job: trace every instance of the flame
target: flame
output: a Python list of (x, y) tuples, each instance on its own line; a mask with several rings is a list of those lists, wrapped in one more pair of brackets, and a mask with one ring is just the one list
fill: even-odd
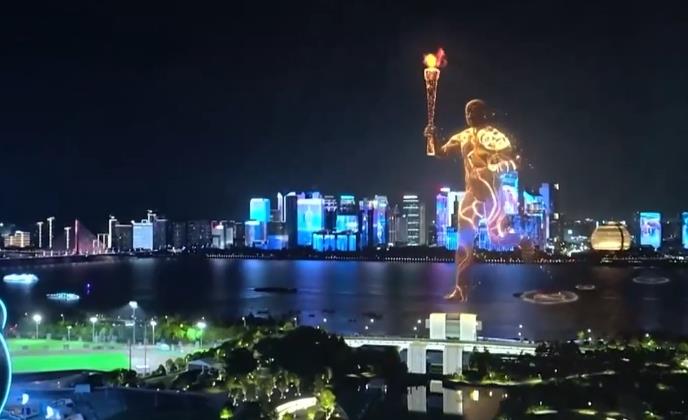
[(437, 63), (437, 57), (433, 54), (426, 54), (424, 57), (424, 63), (427, 67), (431, 68), (435, 68)]
[(447, 62), (445, 53), (443, 49), (439, 48), (437, 52), (433, 55), (432, 53), (424, 55), (424, 59), (423, 61), (426, 67), (431, 68), (437, 68), (445, 66)]

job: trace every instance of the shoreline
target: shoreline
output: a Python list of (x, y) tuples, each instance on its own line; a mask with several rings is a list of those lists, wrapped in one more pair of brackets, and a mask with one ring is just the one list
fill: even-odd
[[(0, 258), (0, 267), (30, 266), (98, 262), (134, 258), (193, 258), (216, 259), (266, 260), (287, 261), (340, 261), (426, 263), (454, 263), (453, 255), (449, 256), (441, 255), (401, 255), (396, 253), (380, 252), (350, 254), (318, 253), (273, 251), (247, 252), (240, 250), (229, 252), (214, 252), (203, 251), (178, 253), (172, 252), (123, 253), (36, 257)], [(611, 258), (595, 256), (585, 256), (589, 258), (571, 258), (567, 257), (553, 258), (543, 258), (525, 261), (520, 258), (509, 255), (485, 258), (477, 255), (474, 264), (495, 265), (579, 265), (617, 267), (655, 267), (659, 268), (688, 266), (688, 261), (676, 258)]]

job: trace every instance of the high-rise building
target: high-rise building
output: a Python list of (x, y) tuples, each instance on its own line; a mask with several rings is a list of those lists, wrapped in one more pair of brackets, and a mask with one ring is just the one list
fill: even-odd
[(212, 247), (218, 249), (229, 249), (233, 244), (233, 225), (223, 219), (222, 221), (215, 221), (211, 222), (212, 232)]
[(406, 217), (407, 229), (408, 245), (413, 246), (424, 245), (425, 243), (427, 233), (425, 225), (425, 210), (424, 205), (421, 204), (417, 195), (413, 194), (408, 194), (403, 196), (402, 203), (402, 212)]
[(247, 247), (260, 248), (264, 248), (267, 242), (266, 225), (262, 222), (255, 220), (249, 220), (244, 223), (245, 229), (245, 244)]
[(153, 229), (153, 223), (146, 219), (144, 219), (139, 222), (132, 221), (132, 245), (134, 250), (153, 250), (153, 238), (154, 234)]
[(288, 248), (296, 248), (298, 245), (298, 215), (297, 206), (298, 196), (293, 192), (289, 192), (284, 198), (284, 209), (286, 234), (288, 238)]
[(14, 234), (8, 235), (4, 237), (4, 244), (5, 248), (27, 248), (31, 246), (30, 233), (18, 230)]
[(650, 246), (656, 250), (660, 248), (662, 244), (662, 217), (661, 213), (653, 211), (645, 211), (636, 213), (635, 222), (635, 229), (637, 233), (635, 242), (641, 246)]
[(350, 195), (341, 195), (339, 205), (336, 216), (335, 229), (338, 232), (343, 232), (347, 231), (357, 235), (359, 230), (357, 209), (354, 196)]
[(133, 236), (132, 225), (128, 224), (123, 224), (117, 223), (114, 227), (114, 238), (113, 245), (116, 250), (120, 252), (127, 252), (132, 250), (133, 244)]
[(324, 211), (324, 227), (326, 230), (333, 231), (336, 229), (336, 220), (338, 207), (337, 200), (334, 196), (330, 195), (326, 195), (323, 197)]
[(164, 218), (156, 217), (153, 222), (153, 249), (158, 250), (162, 250), (167, 248), (169, 244), (168, 233), (170, 226), (169, 221)]
[(173, 222), (171, 226), (171, 244), (174, 249), (181, 249), (187, 247), (187, 222)]
[(446, 246), (446, 238), (447, 228), (449, 225), (448, 196), (449, 188), (445, 193), (444, 189), (436, 196), (436, 211), (435, 216), (436, 238), (436, 244), (442, 247)]
[(276, 209), (279, 216), (278, 218), (273, 221), (278, 221), (283, 222), (285, 221), (284, 206), (284, 197), (282, 193), (278, 191), (277, 196), (277, 207)]
[(299, 246), (304, 246), (311, 247), (313, 233), (324, 229), (324, 200), (321, 198), (299, 198), (297, 201), (297, 217), (298, 221), (297, 226), (297, 242)]
[(250, 201), (250, 205), (249, 220), (255, 220), (261, 222), (265, 224), (270, 221), (271, 215), (270, 200), (266, 198), (252, 198)]
[(360, 238), (358, 246), (362, 249), (370, 248), (374, 246), (374, 240), (375, 236), (374, 231), (374, 202), (366, 198), (365, 198), (359, 202), (359, 212), (358, 223)]
[(117, 219), (113, 216), (111, 215), (108, 220), (108, 237), (107, 248), (109, 249), (113, 249), (114, 247), (114, 234), (115, 236), (114, 229), (115, 225), (118, 223)]
[(386, 196), (379, 195), (375, 195), (373, 202), (374, 246), (386, 246), (388, 242), (388, 224), (387, 217), (388, 201)]
[(205, 248), (210, 246), (212, 242), (212, 236), (210, 222), (211, 221), (202, 219), (200, 220), (187, 221), (187, 242), (189, 247), (196, 248)]
[(273, 221), (268, 223), (267, 228), (267, 239), (266, 248), (273, 250), (278, 250), (287, 248), (288, 244), (288, 237), (286, 233), (286, 223), (277, 221)]

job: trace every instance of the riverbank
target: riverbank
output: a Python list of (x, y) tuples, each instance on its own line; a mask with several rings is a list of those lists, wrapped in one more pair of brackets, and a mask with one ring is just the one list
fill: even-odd
[[(441, 263), (454, 263), (454, 252), (443, 248), (426, 247), (421, 249), (417, 248), (395, 248), (354, 252), (315, 252), (309, 249), (287, 250), (266, 250), (243, 248), (228, 250), (205, 249), (179, 252), (168, 251), (115, 253), (88, 255), (36, 256), (6, 257), (0, 259), (0, 267), (11, 267), (36, 266), (110, 261), (118, 259), (141, 258), (195, 258), (292, 261), (353, 261), (376, 262)], [(579, 254), (572, 257), (542, 254), (532, 258), (522, 258), (518, 253), (508, 252), (503, 253), (478, 251), (475, 255), (475, 264), (504, 265), (518, 264), (535, 265), (570, 265), (624, 267), (651, 267), (664, 268), (688, 266), (688, 259), (681, 256), (640, 256), (628, 254), (611, 255), (607, 254)]]

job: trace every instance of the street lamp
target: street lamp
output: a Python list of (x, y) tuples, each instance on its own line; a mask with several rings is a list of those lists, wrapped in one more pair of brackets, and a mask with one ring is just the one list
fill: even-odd
[(96, 316), (93, 316), (89, 318), (89, 320), (92, 324), (92, 342), (94, 342), (96, 341), (95, 330), (95, 324), (97, 323), (98, 319)]
[(72, 327), (70, 324), (68, 327), (67, 325), (67, 334), (68, 342), (71, 341), (70, 335)]
[(244, 328), (246, 328), (246, 320), (245, 316), (241, 316), (243, 317), (241, 318), (243, 323)]
[(152, 327), (152, 345), (155, 346), (155, 328), (157, 324), (157, 323), (153, 318), (150, 322), (150, 326)]
[(201, 333), (199, 338), (200, 344), (199, 342), (201, 349), (203, 345), (203, 344), (202, 340), (204, 331), (206, 329), (207, 325), (205, 321), (198, 321), (196, 325), (201, 331)]
[(38, 334), (39, 324), (40, 324), (42, 320), (42, 316), (40, 314), (36, 313), (37, 314), (34, 314), (32, 318), (35, 323), (35, 339), (38, 339)]
[(135, 345), (135, 333), (136, 313), (136, 309), (138, 308), (138, 304), (137, 302), (133, 300), (129, 302), (129, 307), (132, 308), (132, 317), (133, 321), (132, 336), (132, 344)]

